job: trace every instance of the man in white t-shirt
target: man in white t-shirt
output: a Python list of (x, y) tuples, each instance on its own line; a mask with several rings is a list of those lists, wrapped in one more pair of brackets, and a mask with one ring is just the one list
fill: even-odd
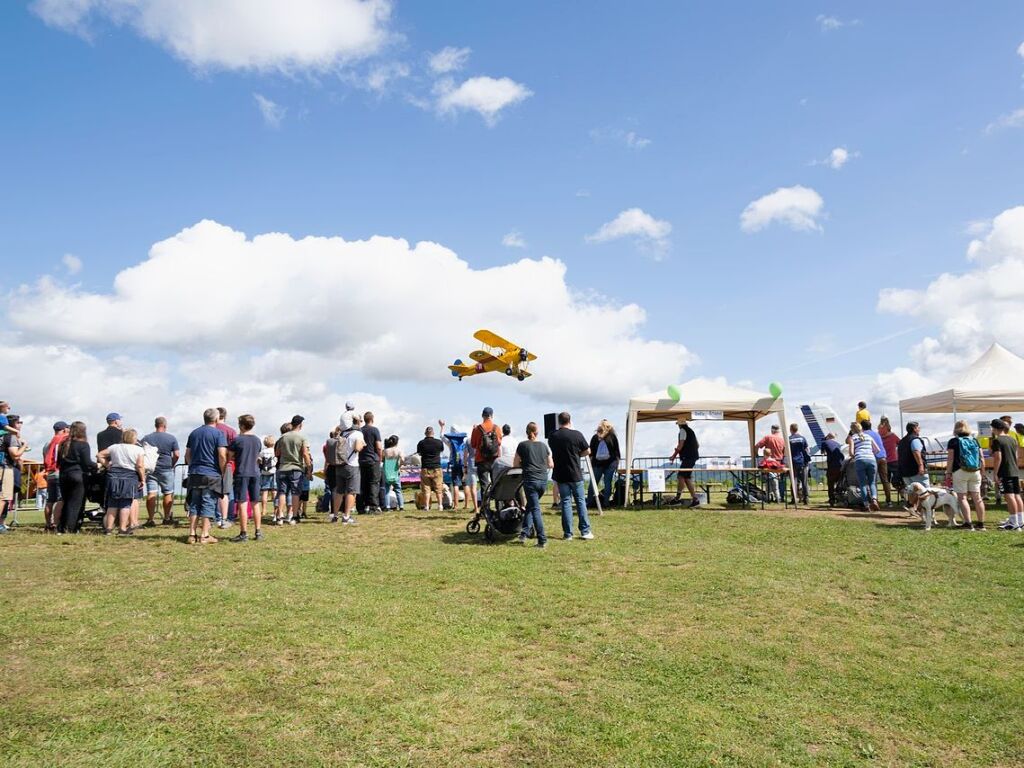
[[(345, 524), (356, 524), (351, 512), (355, 505), (356, 495), (360, 492), (361, 478), (359, 463), (359, 454), (366, 445), (361, 431), (362, 421), (358, 415), (346, 412), (341, 419), (342, 432), (338, 439), (339, 465), (336, 471), (337, 486), (334, 493), (342, 497), (342, 516), (341, 521)], [(331, 522), (337, 522), (338, 518), (336, 513), (331, 515)]]

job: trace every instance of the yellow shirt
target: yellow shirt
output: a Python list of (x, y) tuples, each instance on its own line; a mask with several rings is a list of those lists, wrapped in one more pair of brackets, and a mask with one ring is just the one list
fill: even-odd
[(871, 421), (871, 416), (869, 411), (866, 408), (857, 410), (855, 417), (855, 421), (859, 423), (865, 421)]
[(1020, 447), (1024, 448), (1024, 436), (1019, 433), (1013, 432), (1013, 435), (1017, 440)]

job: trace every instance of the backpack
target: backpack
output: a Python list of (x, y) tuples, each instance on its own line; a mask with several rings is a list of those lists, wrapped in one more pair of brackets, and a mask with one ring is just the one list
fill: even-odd
[(275, 457), (273, 454), (269, 455), (264, 455), (261, 450), (261, 453), (258, 458), (258, 467), (262, 475), (263, 474), (270, 474), (273, 472), (275, 464)]
[(980, 451), (978, 443), (971, 437), (958, 437), (959, 450), (960, 456), (960, 469), (971, 472), (979, 471), (981, 467)]
[(492, 461), (500, 456), (500, 441), (498, 437), (497, 427), (494, 427), (490, 432), (485, 432), (482, 427), (478, 426), (481, 433), (481, 437), (480, 452), (485, 461)]
[(159, 451), (157, 447), (144, 442), (140, 444), (144, 451), (144, 468), (146, 472), (152, 472), (155, 470), (159, 455)]

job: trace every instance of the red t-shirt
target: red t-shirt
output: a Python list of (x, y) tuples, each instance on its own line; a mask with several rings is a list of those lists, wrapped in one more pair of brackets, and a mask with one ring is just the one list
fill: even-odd
[[(225, 434), (226, 442), (229, 447), (235, 440), (238, 432), (226, 424), (219, 422), (213, 426)], [(226, 464), (234, 471), (235, 467), (234, 461), (230, 461)]]

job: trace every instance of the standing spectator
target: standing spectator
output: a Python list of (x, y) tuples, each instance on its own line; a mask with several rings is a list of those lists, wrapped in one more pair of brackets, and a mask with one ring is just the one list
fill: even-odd
[(366, 445), (360, 427), (360, 416), (346, 412), (342, 417), (342, 431), (339, 437), (340, 465), (337, 476), (338, 484), (335, 493), (337, 499), (332, 499), (333, 510), (330, 522), (337, 522), (337, 503), (341, 504), (343, 524), (355, 524), (356, 520), (351, 516), (361, 484), (361, 475), (359, 465), (359, 455)]
[(55, 522), (58, 534), (79, 532), (85, 506), (85, 483), (88, 476), (95, 472), (97, 468), (91, 457), (85, 425), (82, 421), (75, 421), (70, 425), (67, 438), (60, 443), (58, 450), (59, 482), (62, 499), (61, 515)]
[[(772, 424), (770, 430), (770, 434), (765, 436), (755, 444), (755, 451), (766, 451), (767, 466), (774, 467), (786, 465), (785, 442), (782, 436), (780, 425)], [(787, 472), (770, 472), (769, 481), (773, 489), (778, 485), (780, 489), (777, 500), (785, 500), (787, 491)]]
[(290, 423), (291, 429), (278, 440), (274, 450), (278, 460), (278, 486), (277, 495), (279, 519), (283, 520), (285, 512), (284, 504), (290, 494), (291, 500), (287, 507), (287, 522), (292, 525), (297, 524), (299, 519), (299, 509), (302, 479), (308, 468), (312, 468), (312, 461), (308, 443), (302, 432), (304, 417), (295, 414)]
[(799, 433), (797, 423), (792, 423), (789, 428), (790, 432), (789, 439), (790, 451), (792, 458), (796, 488), (794, 488), (794, 505), (798, 497), (805, 506), (809, 503), (808, 476), (810, 471), (811, 459), (809, 445), (806, 439)]
[(434, 429), (428, 426), (425, 430), (424, 437), (417, 445), (417, 451), (421, 459), (420, 482), (420, 487), (423, 494), (426, 511), (430, 510), (432, 492), (436, 493), (438, 501), (438, 510), (443, 512), (443, 474), (441, 464), (441, 456), (444, 449), (444, 443), (434, 437)]
[(474, 516), (478, 511), (478, 496), (477, 492), (478, 480), (478, 475), (475, 460), (475, 451), (467, 441), (462, 447), (462, 460), (464, 471), (464, 509), (466, 509), (467, 499), (471, 503)]
[(258, 463), (260, 471), (260, 487), (262, 510), (273, 509), (276, 495), (276, 473), (277, 461), (274, 449), (276, 439), (271, 435), (266, 435), (263, 440), (263, 446), (259, 454)]
[(155, 517), (157, 509), (158, 495), (162, 497), (162, 524), (173, 525), (174, 479), (174, 468), (180, 456), (180, 448), (176, 437), (167, 431), (167, 419), (161, 416), (154, 420), (154, 431), (143, 438), (142, 443), (157, 448), (158, 454), (155, 468), (147, 474), (146, 482), (148, 519), (146, 524), (147, 528), (155, 525)]
[(857, 409), (854, 420), (860, 423), (866, 421), (871, 421), (871, 415), (867, 408), (866, 402), (860, 401), (857, 405)]
[(842, 503), (839, 493), (840, 484), (843, 478), (843, 466), (844, 458), (842, 447), (833, 433), (828, 433), (819, 450), (826, 456), (826, 476), (828, 489), (829, 507), (835, 507)]
[(858, 483), (860, 488), (862, 504), (865, 508), (875, 512), (880, 511), (877, 501), (876, 477), (877, 473), (877, 457), (881, 452), (881, 448), (869, 435), (865, 434), (861, 423), (854, 421), (851, 425), (851, 431), (847, 441), (850, 455), (854, 462)]
[[(216, 522), (217, 526), (222, 529), (231, 527), (230, 519), (232, 503), (234, 499), (234, 485), (233, 481), (235, 466), (233, 462), (229, 459), (226, 464), (222, 476), (221, 494), (218, 501), (218, 510)], [(230, 446), (234, 441), (237, 435), (236, 431), (226, 423), (227, 415), (226, 407), (217, 407), (218, 417), (215, 427), (224, 434), (226, 446)]]
[(104, 534), (111, 534), (116, 517), (118, 525), (118, 536), (132, 535), (134, 531), (131, 521), (131, 508), (141, 497), (146, 482), (145, 459), (145, 451), (137, 442), (137, 433), (135, 429), (128, 429), (123, 432), (122, 441), (98, 452), (97, 460), (100, 465), (107, 467), (107, 475), (105, 499)]
[(63, 504), (59, 481), (59, 447), (68, 438), (69, 426), (65, 421), (59, 421), (53, 424), (54, 437), (43, 448), (43, 467), (46, 473), (47, 481), (47, 500), (44, 513), (47, 531), (56, 531), (61, 518)]
[(277, 491), (282, 489), (284, 485), (282, 479), (282, 475), (277, 457), (277, 445), (281, 438), (292, 430), (292, 426), (290, 421), (282, 423), (279, 429), (280, 437), (273, 442), (275, 457), (275, 467), (274, 484), (275, 490), (273, 523), (276, 525), (283, 525), (286, 518), (282, 513), (282, 510), (286, 510), (290, 508), (292, 501), (292, 496), (290, 492), (285, 491), (284, 504), (282, 508), (278, 500)]
[(7, 416), (6, 430), (0, 438), (0, 535), (7, 532), (6, 518), (9, 510), (13, 508), (17, 497), (19, 468), (22, 456), (29, 448), (28, 444), (20, 439), (21, 419), (17, 416), (12, 414)]
[(505, 423), (502, 427), (502, 434), (499, 460), (511, 467), (512, 466), (519, 442), (511, 435), (511, 426)]
[(211, 525), (217, 513), (223, 486), (223, 473), (227, 463), (227, 445), (224, 432), (216, 428), (219, 415), (217, 408), (208, 408), (203, 413), (204, 424), (191, 432), (186, 443), (185, 461), (189, 466), (188, 480), (187, 507), (190, 527), (189, 543), (216, 544), (217, 538), (211, 535)]
[[(676, 496), (668, 503), (673, 504), (681, 503), (682, 491), (684, 484), (690, 495), (689, 507), (697, 507), (699, 503), (693, 478), (692, 471), (699, 458), (699, 443), (695, 433), (688, 423), (685, 417), (680, 417), (677, 421), (678, 430), (676, 447), (670, 458), (670, 463), (678, 457), (680, 461), (680, 471), (678, 475)], [(777, 427), (773, 427), (773, 432), (777, 432)], [(559, 486), (560, 495), (563, 489)], [(563, 510), (565, 505), (563, 501)]]
[(238, 418), (239, 433), (234, 441), (227, 446), (227, 460), (235, 465), (233, 488), (240, 533), (230, 541), (240, 543), (248, 541), (248, 510), (252, 507), (255, 531), (254, 536), (257, 541), (264, 539), (261, 528), (262, 523), (261, 474), (258, 462), (262, 447), (259, 437), (251, 434), (256, 422), (252, 415), (244, 414)]
[(588, 498), (588, 504), (592, 503), (599, 481), (604, 486), (600, 493), (600, 500), (602, 507), (610, 507), (614, 498), (614, 487), (621, 453), (615, 430), (608, 420), (602, 419), (597, 426), (594, 435), (590, 438), (589, 448), (594, 475)]
[(464, 448), (467, 434), (458, 430), (453, 424), (446, 433), (444, 429), (445, 422), (441, 420), (440, 424), (442, 439), (449, 451), (449, 457), (448, 466), (451, 484), (452, 504), (454, 509), (457, 505), (459, 500), (459, 490), (462, 489), (463, 499), (463, 508), (467, 509), (469, 504), (466, 479), (467, 475), (465, 452)]
[(401, 465), (403, 457), (401, 451), (398, 446), (399, 440), (398, 436), (393, 435), (385, 440), (383, 470), (382, 503), (385, 509), (390, 510), (394, 508), (391, 503), (390, 492), (394, 491), (396, 499), (396, 506), (399, 511), (404, 510), (404, 500), (401, 483)]
[(324, 474), (325, 494), (329, 495), (330, 504), (327, 511), (329, 516), (337, 511), (334, 505), (335, 497), (334, 491), (337, 485), (339, 468), (338, 458), (340, 454), (339, 447), (341, 430), (340, 426), (336, 426), (330, 433), (323, 446), (322, 450), (325, 462)]
[(123, 435), (121, 415), (116, 412), (107, 413), (106, 419), (107, 427), (103, 430), (97, 433), (97, 450), (102, 451), (109, 447), (122, 441)]
[(925, 449), (924, 443), (920, 436), (920, 427), (917, 421), (911, 421), (906, 424), (906, 434), (899, 442), (897, 449), (897, 461), (898, 471), (905, 487), (916, 482), (928, 487), (930, 484), (924, 455)]
[[(984, 532), (985, 505), (981, 492), (983, 461), (980, 445), (970, 433), (966, 420), (958, 420), (954, 427), (954, 436), (947, 444), (947, 459), (946, 480), (952, 482), (952, 487), (957, 496), (965, 527)], [(978, 521), (972, 523), (970, 506), (968, 496), (974, 505)]]
[(531, 421), (526, 428), (527, 439), (518, 444), (513, 460), (513, 466), (522, 469), (524, 488), (526, 495), (526, 517), (519, 541), (525, 544), (529, 530), (533, 530), (536, 534), (538, 547), (545, 549), (547, 542), (540, 501), (546, 490), (548, 483), (548, 472), (554, 465), (549, 446), (538, 440), (538, 425)]
[[(885, 491), (887, 507), (891, 504), (890, 489), (895, 486), (898, 494), (903, 485), (900, 472), (898, 449), (900, 439), (898, 435), (893, 432), (888, 417), (883, 416), (879, 423), (879, 434), (881, 438), (884, 450), (886, 463), (885, 475), (881, 476)], [(880, 465), (880, 473), (883, 471)]]
[(41, 512), (45, 510), (47, 505), (47, 478), (46, 474), (41, 465), (32, 476), (33, 488), (37, 511)]
[(587, 540), (594, 539), (587, 511), (580, 458), (590, 454), (589, 445), (584, 436), (572, 427), (570, 413), (562, 411), (557, 417), (558, 427), (548, 440), (553, 462), (553, 477), (559, 488), (563, 533), (563, 538), (570, 541), (573, 537), (572, 501), (575, 501), (581, 538)]
[(1011, 435), (1011, 428), (1004, 420), (994, 419), (991, 423), (993, 434), (991, 445), (991, 452), (993, 463), (992, 476), (993, 482), (999, 486), (1006, 501), (1009, 517), (999, 525), (999, 529), (1017, 531), (1024, 530), (1024, 507), (1022, 503), (1020, 487), (1020, 472), (1017, 459), (1020, 446), (1015, 436)]
[(364, 415), (364, 425), (361, 429), (365, 445), (364, 449), (359, 453), (359, 463), (361, 479), (361, 494), (363, 511), (374, 514), (380, 514), (379, 499), (383, 445), (381, 433), (374, 424), (374, 414), (368, 410)]
[(872, 429), (872, 424), (868, 419), (861, 422), (863, 433), (869, 436), (875, 444), (877, 448), (876, 456), (877, 476), (882, 483), (886, 498), (886, 502), (887, 506), (891, 506), (891, 488), (889, 478), (887, 455), (882, 437), (879, 432)]
[(493, 420), (493, 408), (485, 407), (482, 411), (482, 422), (474, 427), (471, 434), (471, 444), (475, 452), (474, 457), (482, 494), (486, 495), (492, 481), (492, 472), (493, 464), (501, 456), (501, 447), (502, 433)]

